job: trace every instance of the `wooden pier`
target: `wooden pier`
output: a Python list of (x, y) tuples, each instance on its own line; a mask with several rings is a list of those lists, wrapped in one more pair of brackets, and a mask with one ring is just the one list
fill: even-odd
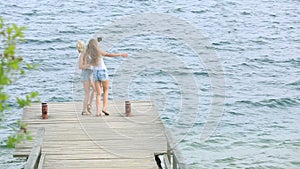
[(163, 124), (152, 102), (148, 101), (132, 101), (131, 106), (132, 114), (129, 118), (125, 116), (125, 102), (110, 102), (108, 109), (110, 116), (95, 117), (95, 113), (91, 116), (81, 116), (82, 104), (77, 102), (52, 103), (48, 103), (48, 109), (49, 119), (41, 119), (41, 104), (34, 104), (24, 108), (23, 116), (21, 121), (28, 124), (28, 129), (32, 134), (34, 139), (17, 145), (14, 153), (14, 157), (28, 157), (35, 144), (35, 136), (39, 128), (44, 128), (44, 132), (41, 144), (41, 154), (39, 167), (46, 169), (65, 168), (63, 169), (73, 168), (87, 169), (90, 168), (113, 168), (144, 169), (148, 168), (154, 169), (158, 168), (154, 157), (154, 153), (163, 153), (167, 152), (167, 141), (165, 136)]

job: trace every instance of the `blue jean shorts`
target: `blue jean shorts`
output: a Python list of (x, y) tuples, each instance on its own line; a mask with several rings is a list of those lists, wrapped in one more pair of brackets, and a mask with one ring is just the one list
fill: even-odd
[(108, 80), (109, 78), (108, 79), (108, 74), (107, 70), (94, 70), (94, 75), (93, 73), (94, 77), (94, 80), (95, 82), (100, 81), (102, 82)]
[(82, 82), (86, 81), (90, 81), (93, 73), (94, 72), (90, 69), (83, 69), (81, 73), (81, 74), (80, 78)]

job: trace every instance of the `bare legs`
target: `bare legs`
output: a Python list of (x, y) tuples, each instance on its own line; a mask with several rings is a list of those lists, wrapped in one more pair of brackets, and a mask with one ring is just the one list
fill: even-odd
[[(83, 81), (84, 93), (84, 97), (83, 106), (82, 115), (87, 115), (91, 114), (91, 106), (94, 98), (95, 88), (94, 82), (92, 80), (90, 81)], [(90, 89), (92, 86), (92, 92)], [(88, 110), (88, 112), (85, 111)]]
[(96, 91), (95, 88), (95, 85), (93, 79), (91, 79), (90, 82), (90, 88), (91, 86), (93, 90), (90, 92), (90, 96), (89, 101), (87, 105), (87, 109), (90, 114), (92, 114), (92, 107), (93, 103), (92, 105)]
[(106, 112), (108, 101), (108, 96), (109, 84), (109, 80), (105, 80), (107, 81), (101, 82), (99, 81), (95, 82), (95, 86), (97, 94), (96, 98), (97, 112), (96, 116), (100, 116), (101, 114), (101, 109), (100, 105), (101, 103), (102, 87), (103, 89), (103, 107), (102, 112), (106, 114), (107, 115), (109, 114)]
[(82, 115), (87, 115), (88, 113), (86, 111), (89, 100), (90, 90), (90, 82), (88, 81), (84, 81), (83, 83), (85, 96), (84, 97), (83, 106)]
[(96, 116), (100, 116), (101, 115), (100, 110), (101, 98), (102, 92), (101, 87), (101, 83), (102, 82), (99, 81), (95, 82), (96, 96), (96, 101), (97, 111)]
[(101, 109), (105, 112), (106, 112), (108, 101), (108, 96), (109, 84), (109, 80), (107, 80), (103, 82), (102, 83), (104, 96), (103, 94), (103, 109)]

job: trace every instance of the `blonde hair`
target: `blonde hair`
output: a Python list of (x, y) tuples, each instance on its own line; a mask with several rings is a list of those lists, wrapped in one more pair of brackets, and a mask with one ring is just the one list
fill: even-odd
[(77, 49), (80, 53), (84, 52), (85, 48), (85, 44), (82, 40), (78, 40), (76, 45)]
[(98, 46), (98, 44), (97, 40), (93, 39), (91, 39), (88, 44), (87, 47), (86, 51), (85, 56), (88, 56), (89, 54), (91, 61), (90, 59), (90, 64), (94, 66), (97, 66), (99, 63), (99, 59), (101, 56), (101, 52)]

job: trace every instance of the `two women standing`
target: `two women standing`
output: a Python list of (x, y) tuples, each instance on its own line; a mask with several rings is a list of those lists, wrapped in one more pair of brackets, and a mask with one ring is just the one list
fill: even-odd
[[(89, 42), (85, 51), (82, 55), (82, 66), (80, 67), (81, 60), (80, 58), (79, 65), (80, 69), (82, 69), (82, 73), (81, 76), (84, 80), (83, 75), (84, 77), (83, 72), (90, 68), (91, 65), (92, 67), (93, 76), (92, 78), (90, 73), (90, 79), (94, 78), (90, 82), (90, 86), (91, 86), (95, 89), (96, 93), (96, 99), (97, 111), (96, 116), (101, 116), (101, 112), (105, 114), (105, 115), (109, 115), (109, 112), (107, 110), (108, 98), (109, 82), (107, 68), (104, 62), (103, 57), (118, 57), (116, 56), (128, 57), (128, 54), (124, 53), (110, 53), (100, 50), (97, 40), (93, 39), (92, 38)], [(91, 113), (89, 108), (88, 105), (92, 103), (93, 98), (93, 94), (90, 94), (91, 98), (87, 101), (86, 102), (86, 98), (88, 98), (90, 91), (85, 89), (85, 94), (83, 105), (83, 113), (86, 108), (90, 114)], [(103, 104), (102, 111), (100, 107), (102, 91), (103, 89)], [(84, 88), (85, 88), (85, 84), (83, 81)], [(85, 103), (87, 103), (86, 106), (85, 108)], [(84, 113), (81, 114), (85, 115)], [(86, 59), (86, 63), (85, 60), (83, 60)], [(81, 54), (80, 57), (81, 59)]]

